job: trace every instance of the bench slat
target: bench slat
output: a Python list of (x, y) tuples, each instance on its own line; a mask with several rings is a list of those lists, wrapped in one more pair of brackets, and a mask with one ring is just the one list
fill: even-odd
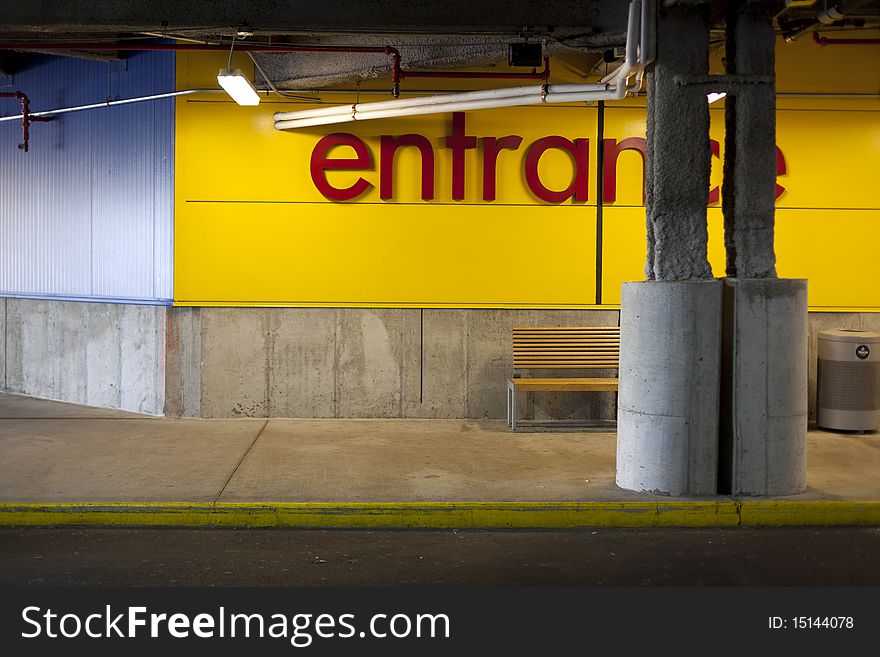
[(604, 354), (608, 353), (615, 354), (619, 353), (619, 349), (611, 347), (599, 347), (587, 349), (577, 348), (555, 347), (549, 347), (545, 348), (521, 348), (513, 350), (515, 354), (546, 354), (557, 353), (561, 355), (592, 354)]
[(552, 339), (571, 336), (578, 337), (614, 337), (619, 335), (619, 331), (603, 331), (601, 332), (514, 332), (512, 336), (519, 337), (528, 337), (532, 336), (545, 337)]
[(619, 384), (619, 379), (615, 378), (531, 378), (529, 379), (512, 379), (514, 387), (521, 390), (544, 391), (617, 391)]
[(613, 329), (590, 331), (577, 331), (567, 330), (563, 331), (543, 330), (520, 330), (514, 329), (512, 335), (517, 337), (534, 336), (540, 336), (554, 339), (558, 337), (575, 336), (583, 336), (587, 337), (594, 336), (598, 337), (619, 336), (620, 332), (617, 328)]
[(591, 367), (595, 368), (602, 367), (616, 368), (620, 365), (618, 359), (597, 360), (583, 361), (557, 360), (548, 359), (544, 360), (533, 359), (521, 361), (514, 363), (514, 369), (553, 367), (568, 366), (573, 368), (580, 367)]
[(532, 369), (565, 367), (574, 368), (580, 367), (596, 369), (599, 368), (610, 368), (615, 369), (619, 367), (619, 360), (607, 360), (580, 361), (540, 360), (534, 360), (522, 362), (515, 365), (514, 369)]
[(550, 334), (546, 333), (534, 334), (513, 334), (513, 339), (541, 339), (550, 341), (565, 340), (594, 340), (619, 339), (619, 333), (614, 333), (592, 334)]
[(570, 338), (581, 338), (585, 339), (594, 338), (615, 338), (619, 337), (619, 332), (605, 332), (601, 333), (513, 333), (514, 339), (523, 338), (542, 338), (552, 340)]
[(563, 353), (559, 354), (550, 352), (544, 353), (536, 353), (518, 354), (513, 359), (517, 361), (534, 360), (619, 360), (619, 356), (617, 352), (611, 353)]
[(537, 351), (560, 350), (570, 352), (575, 352), (608, 351), (619, 352), (619, 345), (614, 345), (604, 344), (602, 345), (516, 345), (513, 351)]
[(584, 339), (548, 340), (544, 339), (524, 340), (513, 340), (513, 345), (553, 345), (557, 344), (580, 345), (619, 345), (620, 341), (618, 338), (610, 339)]
[(577, 363), (573, 364), (569, 363), (562, 364), (556, 363), (524, 363), (514, 367), (515, 370), (615, 370), (621, 365), (616, 361), (610, 361), (606, 363)]
[(619, 339), (619, 333), (615, 332), (613, 333), (587, 334), (569, 333), (562, 334), (554, 333), (541, 333), (513, 334), (513, 339), (542, 339), (546, 340), (575, 339)]
[(580, 341), (603, 340), (619, 340), (619, 334), (588, 335), (573, 335), (530, 334), (528, 335), (514, 335), (514, 340), (537, 340), (552, 341), (569, 340)]
[(602, 342), (604, 343), (581, 344), (573, 343), (515, 343), (513, 348), (520, 349), (540, 349), (557, 348), (580, 349), (584, 350), (597, 349), (612, 349), (619, 350), (619, 343)]
[(607, 327), (514, 327), (513, 332), (544, 332), (546, 333), (553, 332), (619, 332), (619, 327), (605, 326)]
[(581, 354), (577, 355), (565, 354), (532, 354), (520, 356), (517, 360), (522, 362), (529, 361), (575, 362), (610, 361), (619, 361), (619, 357), (615, 354)]

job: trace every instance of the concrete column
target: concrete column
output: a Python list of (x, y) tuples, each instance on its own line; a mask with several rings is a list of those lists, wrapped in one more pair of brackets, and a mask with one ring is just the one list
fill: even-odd
[(728, 278), (725, 282), (719, 492), (746, 495), (783, 495), (799, 493), (805, 489), (808, 373), (807, 281), (775, 279), (774, 226), (775, 181), (776, 170), (774, 57), (776, 45), (771, 16), (756, 3), (734, 5), (727, 21), (726, 63), (728, 78), (737, 81), (726, 101), (725, 121), (726, 127), (723, 198)]
[(728, 75), (756, 81), (739, 85), (725, 100), (725, 151), (722, 207), (724, 217), (727, 276), (741, 278), (775, 277), (774, 216), (776, 165), (775, 134), (775, 87), (774, 83), (775, 39), (771, 16), (739, 12), (729, 18), (727, 27), (726, 64)]
[(704, 89), (687, 81), (708, 75), (708, 17), (705, 7), (667, 7), (659, 18), (657, 60), (648, 76), (648, 115), (646, 163), (647, 245), (646, 282), (624, 283), (621, 308), (621, 347), (616, 482), (621, 488), (664, 495), (712, 495), (716, 494), (720, 371), (722, 283), (714, 280), (707, 258), (707, 230), (706, 211), (710, 169), (709, 112)]
[(722, 284), (718, 281), (664, 281), (625, 283), (622, 291), (620, 376), (617, 449), (617, 485), (625, 489), (667, 495), (714, 495), (716, 490)]
[(708, 18), (705, 7), (668, 7), (658, 22), (657, 59), (648, 75), (646, 174), (646, 193), (648, 236), (646, 274), (648, 280), (687, 280), (712, 278), (712, 271), (707, 259), (707, 232), (706, 211), (711, 162), (709, 131), (709, 111), (704, 88), (682, 84), (684, 78), (706, 76), (708, 72)]
[(806, 457), (808, 361), (807, 281), (800, 279), (729, 279), (724, 280), (724, 327), (720, 445), (719, 492), (740, 495), (787, 495), (802, 492), (806, 485)]

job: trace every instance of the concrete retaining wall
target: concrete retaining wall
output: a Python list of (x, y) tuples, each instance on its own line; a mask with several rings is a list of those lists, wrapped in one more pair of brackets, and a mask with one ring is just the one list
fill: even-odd
[[(169, 413), (209, 417), (333, 417), (504, 418), (506, 411), (505, 385), (512, 372), (511, 329), (515, 326), (564, 325), (618, 325), (618, 311), (371, 309), (202, 308), (198, 309), (173, 309), (169, 327), (169, 359), (167, 393)], [(520, 409), (523, 418), (614, 418), (614, 393), (529, 394)], [(185, 368), (171, 367), (175, 359), (189, 363)], [(201, 361), (201, 374), (196, 377), (190, 369)]]
[(0, 381), (1, 389), (5, 390), (6, 374), (6, 345), (7, 341), (6, 326), (7, 302), (7, 298), (0, 298), (0, 377)]
[[(4, 390), (70, 401), (159, 414), (194, 417), (276, 416), (285, 417), (372, 417), (503, 418), (505, 414), (505, 383), (512, 370), (510, 332), (514, 325), (618, 325), (618, 311), (323, 309), (176, 308), (0, 298), (0, 384)], [(523, 417), (614, 418), (614, 394), (531, 394), (519, 409)], [(817, 332), (825, 328), (856, 328), (880, 331), (880, 313), (809, 313), (809, 419), (815, 420)]]
[(165, 323), (167, 308), (159, 306), (51, 301), (51, 300), (3, 299), (3, 390), (72, 402), (160, 415), (164, 412), (165, 349)]

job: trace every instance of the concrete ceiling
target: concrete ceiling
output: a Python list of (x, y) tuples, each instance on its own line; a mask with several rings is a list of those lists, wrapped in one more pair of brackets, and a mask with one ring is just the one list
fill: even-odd
[[(400, 49), (404, 68), (421, 69), (500, 65), (507, 68), (508, 44), (527, 41), (543, 43), (545, 54), (559, 58), (570, 69), (587, 77), (604, 53), (623, 43), (628, 0), (555, 0), (541, 3), (531, 0), (482, 1), (470, 0), (219, 0), (199, 4), (177, 0), (55, 0), (51, 2), (7, 1), (0, 8), (0, 42), (45, 42), (50, 53), (51, 41), (114, 42), (155, 36), (180, 37), (214, 43), (228, 42), (237, 31), (249, 33), (244, 42), (307, 45), (392, 45)], [(366, 55), (284, 53), (258, 55), (258, 61), (278, 88), (317, 88), (390, 75), (387, 57)], [(822, 31), (880, 26), (880, 0), (749, 0), (775, 17), (782, 34), (800, 36), (820, 27)], [(680, 4), (707, 5), (720, 29), (730, 3), (723, 0), (657, 0), (659, 5)], [(17, 55), (0, 49), (0, 74), (15, 72)], [(123, 56), (117, 53), (89, 51), (86, 44), (82, 50), (58, 52), (70, 56), (102, 58)], [(831, 5), (845, 16), (831, 25), (821, 24), (818, 17)]]
[[(240, 1), (216, 0), (208, 4), (161, 0), (57, 0), (53, 2), (6, 2), (0, 9), (0, 42), (114, 42), (156, 35), (225, 44), (238, 32), (248, 33), (243, 42), (306, 45), (392, 45), (401, 52), (403, 66), (410, 70), (506, 65), (510, 43), (540, 42), (546, 54), (560, 58), (569, 68), (586, 77), (605, 50), (623, 43), (628, 0), (556, 0), (544, 3), (525, 0), (494, 2), (467, 0), (299, 0), (295, 3), (276, 0)], [(381, 55), (318, 53), (258, 54), (258, 61), (278, 88), (318, 88), (391, 75), (388, 57)], [(71, 56), (122, 57), (119, 53), (89, 52), (86, 45), (79, 51), (58, 53)], [(0, 57), (0, 71), (14, 69), (14, 59)]]
[(55, 0), (51, 2), (6, 2), (0, 12), (0, 33), (104, 34), (166, 31), (190, 35), (227, 34), (234, 28), (246, 28), (258, 34), (293, 35), (336, 34), (472, 34), (513, 36), (523, 34), (563, 37), (587, 33), (618, 31), (625, 20), (627, 0), (555, 0), (548, 2), (513, 0), (494, 2), (467, 0), (298, 0), (294, 2), (279, 0), (253, 0), (249, 2), (226, 0), (197, 3), (174, 0)]

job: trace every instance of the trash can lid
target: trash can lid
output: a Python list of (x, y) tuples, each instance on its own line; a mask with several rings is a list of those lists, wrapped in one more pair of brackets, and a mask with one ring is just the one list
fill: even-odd
[(833, 330), (823, 330), (818, 333), (819, 339), (837, 342), (856, 343), (880, 343), (880, 332), (849, 329), (835, 329)]

